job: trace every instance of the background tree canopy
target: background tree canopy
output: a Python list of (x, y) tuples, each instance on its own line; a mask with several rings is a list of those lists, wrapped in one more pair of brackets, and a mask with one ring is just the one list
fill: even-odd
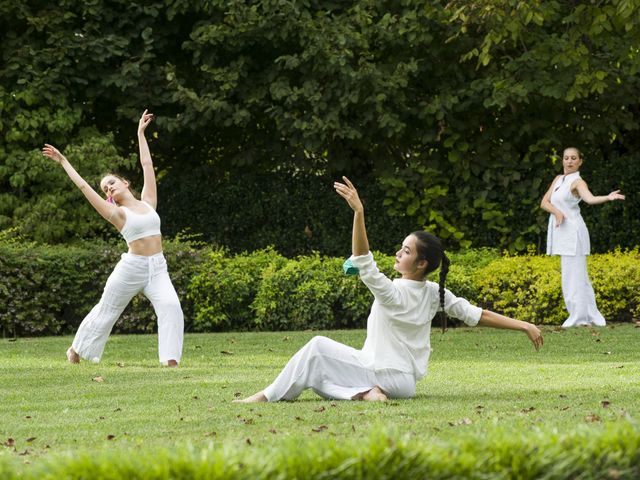
[(45, 242), (68, 242), (79, 238), (114, 235), (55, 164), (42, 158), (39, 151), (44, 141), (62, 147), (81, 174), (92, 182), (113, 169), (129, 175), (139, 184), (135, 138), (136, 118), (147, 107), (157, 115), (150, 144), (158, 172), (163, 230), (170, 236), (186, 228), (213, 243), (250, 250), (271, 244), (287, 255), (316, 249), (328, 254), (345, 253), (351, 216), (332, 191), (331, 180), (347, 173), (365, 193), (374, 248), (389, 249), (410, 229), (425, 227), (441, 235), (449, 247), (490, 245), (522, 251), (529, 243), (543, 249), (547, 215), (539, 208), (540, 199), (561, 167), (559, 157), (564, 146), (578, 146), (586, 155), (583, 175), (596, 195), (620, 188), (629, 199), (595, 208), (583, 207), (595, 251), (640, 243), (638, 104), (640, 57), (640, 5), (633, 0), (583, 1), (454, 0), (344, 1), (321, 0), (208, 1), (164, 0), (136, 3), (119, 0), (70, 1), (0, 0), (0, 229), (16, 227), (28, 237)]

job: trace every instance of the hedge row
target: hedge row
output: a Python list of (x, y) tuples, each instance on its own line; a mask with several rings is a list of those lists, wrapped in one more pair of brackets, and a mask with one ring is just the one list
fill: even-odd
[[(171, 277), (181, 300), (185, 316), (185, 330), (195, 332), (254, 330), (281, 330), (363, 328), (373, 298), (358, 278), (345, 276), (341, 267), (344, 259), (315, 254), (288, 259), (271, 248), (231, 256), (228, 251), (179, 239), (164, 242)], [(81, 244), (74, 246), (45, 246), (0, 239), (0, 328), (3, 336), (67, 334), (74, 332), (84, 316), (98, 300), (105, 282), (122, 252), (122, 245), (106, 243)], [(480, 249), (454, 254), (447, 285), (453, 292), (483, 307), (538, 324), (559, 325), (566, 318), (560, 285), (559, 258), (533, 255), (502, 257), (493, 250)], [(608, 321), (631, 321), (640, 317), (640, 251), (636, 250), (593, 255), (589, 260), (589, 268), (600, 310)], [(113, 329), (120, 333), (152, 332), (156, 329), (155, 315), (147, 300), (140, 294), (131, 303)], [(387, 275), (393, 276), (393, 256), (375, 253), (378, 264)]]

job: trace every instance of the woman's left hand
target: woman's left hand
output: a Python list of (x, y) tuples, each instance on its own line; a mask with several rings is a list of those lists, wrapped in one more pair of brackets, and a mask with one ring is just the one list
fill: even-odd
[(613, 192), (611, 192), (608, 196), (607, 194), (607, 198), (609, 201), (620, 200), (624, 200), (625, 198), (626, 197), (618, 192), (621, 190), (617, 190)]
[(343, 176), (344, 184), (339, 182), (334, 182), (334, 187), (337, 193), (344, 198), (352, 209), (356, 212), (363, 212), (363, 206), (356, 189), (346, 176)]
[(138, 130), (138, 134), (144, 134), (145, 130), (147, 127), (151, 122), (153, 118), (153, 114), (149, 113), (147, 109), (145, 109), (139, 121)]
[(525, 331), (530, 340), (533, 344), (537, 352), (544, 343), (543, 340), (542, 334), (540, 330), (536, 325), (529, 323), (526, 328)]

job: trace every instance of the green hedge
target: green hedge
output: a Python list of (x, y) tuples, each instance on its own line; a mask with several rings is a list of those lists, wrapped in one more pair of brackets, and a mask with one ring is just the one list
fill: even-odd
[[(314, 254), (288, 259), (271, 248), (236, 255), (188, 240), (178, 239), (164, 243), (171, 278), (180, 298), (185, 315), (185, 330), (195, 332), (253, 330), (283, 330), (363, 328), (372, 302), (371, 294), (358, 278), (345, 276), (341, 268), (344, 259)], [(73, 333), (86, 314), (98, 300), (107, 279), (123, 250), (123, 245), (97, 242), (66, 246), (49, 246), (29, 244), (0, 237), (0, 330), (3, 336), (29, 336)], [(476, 304), (514, 317), (540, 324), (560, 325), (566, 317), (561, 291), (559, 258), (531, 255), (502, 257), (495, 250), (482, 249), (451, 254), (452, 263), (446, 285), (450, 290)], [(599, 308), (607, 320), (626, 322), (640, 318), (640, 252), (636, 250), (593, 255), (587, 261)], [(148, 301), (140, 294), (131, 303), (113, 329), (119, 333), (142, 333), (156, 331), (156, 317)], [(382, 271), (393, 277), (393, 256), (376, 253), (375, 257)]]
[[(5, 239), (0, 234), (0, 331), (3, 337), (62, 334), (74, 333), (82, 320), (99, 299), (107, 279), (127, 246), (122, 243), (89, 242), (70, 246), (50, 246)], [(193, 318), (193, 304), (188, 301), (187, 290), (197, 266), (203, 259), (203, 252), (190, 242), (178, 240), (163, 242), (170, 275), (182, 304), (186, 322), (185, 329), (191, 329), (189, 319)], [(156, 328), (155, 314), (148, 300), (140, 294), (132, 301), (114, 327), (114, 333), (136, 333), (153, 332)]]

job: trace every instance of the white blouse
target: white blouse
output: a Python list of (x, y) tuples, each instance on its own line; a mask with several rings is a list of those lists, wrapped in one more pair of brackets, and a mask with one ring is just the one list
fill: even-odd
[[(430, 329), (432, 320), (440, 308), (438, 283), (428, 281), (419, 281), (400, 279), (391, 280), (379, 271), (370, 251), (367, 255), (349, 257), (351, 261), (358, 269), (361, 279), (373, 294), (375, 298), (367, 322), (367, 336), (361, 354), (361, 360), (366, 367), (376, 370), (393, 369), (413, 374), (417, 381), (426, 374), (430, 350)], [(476, 326), (482, 314), (482, 309), (472, 305), (465, 299), (457, 297), (445, 288), (445, 311), (448, 315), (460, 319), (470, 326)]]
[(551, 214), (549, 218), (547, 240), (547, 255), (590, 255), (590, 243), (589, 234), (585, 223), (580, 213), (579, 205), (581, 198), (574, 195), (571, 190), (571, 185), (581, 178), (578, 171), (570, 174), (558, 177), (554, 183), (550, 201), (557, 208), (562, 212), (565, 218), (562, 224), (556, 227), (555, 215)]

